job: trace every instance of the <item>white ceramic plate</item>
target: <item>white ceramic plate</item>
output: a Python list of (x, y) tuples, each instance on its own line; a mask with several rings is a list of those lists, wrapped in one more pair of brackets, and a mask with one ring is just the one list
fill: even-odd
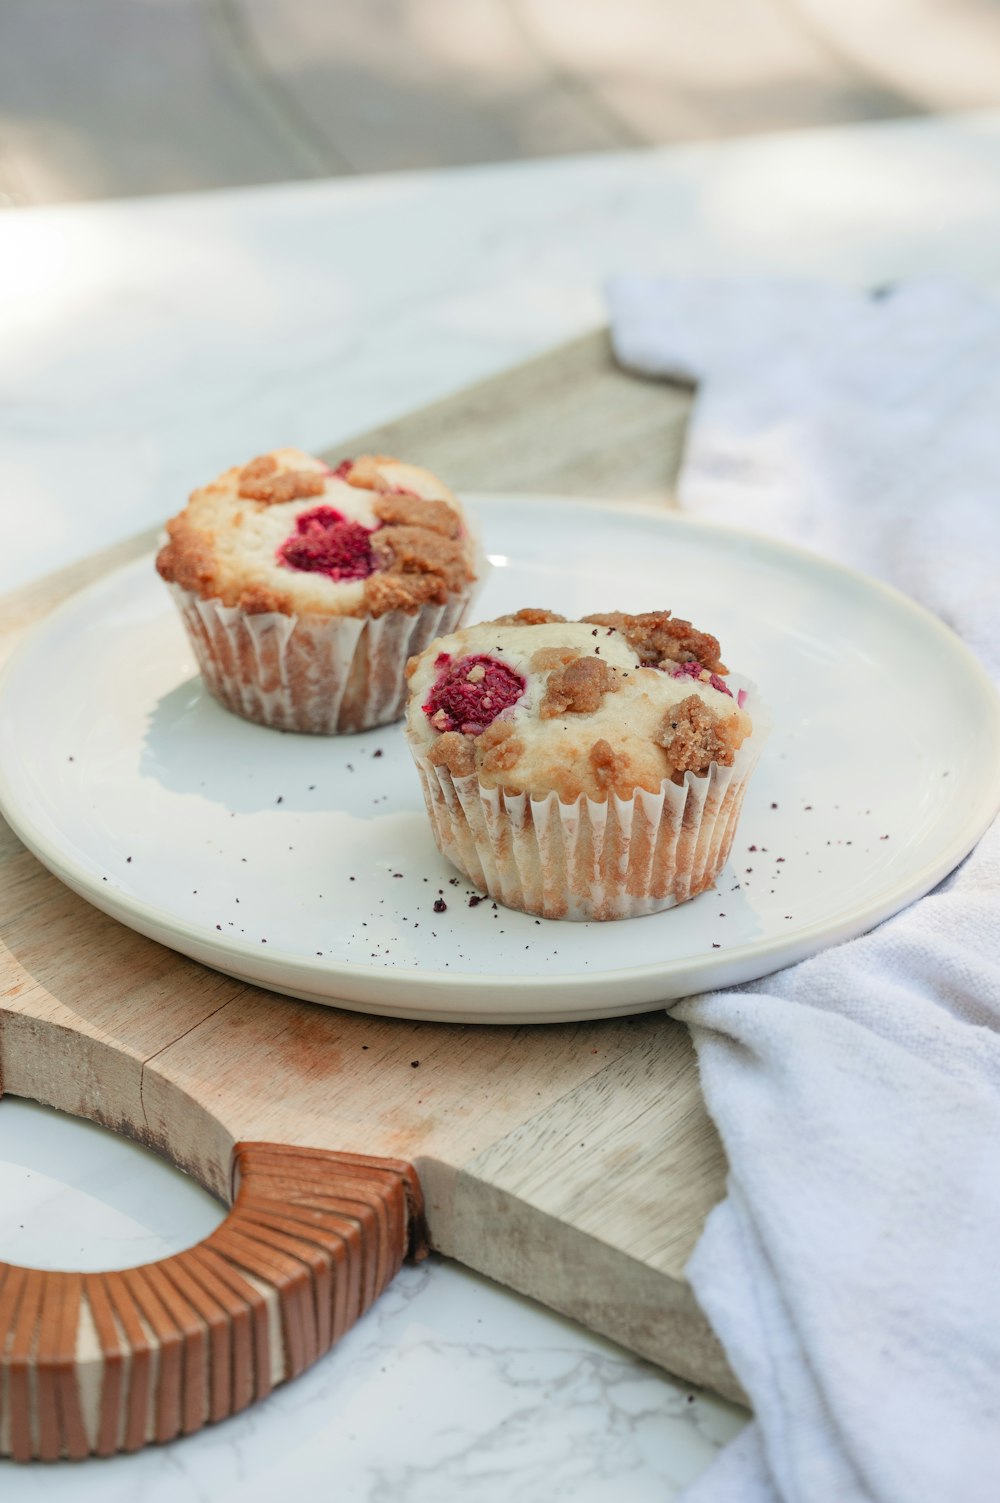
[(731, 860), (713, 892), (662, 914), (599, 925), (543, 921), (481, 902), (436, 852), (400, 726), (335, 740), (276, 733), (230, 716), (204, 693), (174, 607), (145, 559), (106, 578), (47, 618), (19, 649), (0, 684), (0, 804), (17, 833), (52, 871), (91, 902), (134, 928), (227, 973), (294, 996), (395, 1016), (473, 1022), (539, 1022), (607, 1016), (654, 1008), (667, 999), (756, 977), (863, 931), (925, 892), (968, 852), (1000, 805), (1000, 702), (974, 658), (947, 628), (898, 593), (808, 554), (729, 529), (564, 500), (483, 498), (474, 503), (495, 568), (476, 609), (481, 620), (529, 604), (576, 616), (598, 609), (668, 607), (720, 636), (729, 666), (755, 679), (773, 710), (776, 727), (752, 782)]

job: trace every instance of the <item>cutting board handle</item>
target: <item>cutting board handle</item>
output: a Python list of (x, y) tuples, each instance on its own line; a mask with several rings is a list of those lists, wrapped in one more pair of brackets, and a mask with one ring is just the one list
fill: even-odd
[(0, 1265), (0, 1452), (22, 1461), (107, 1455), (170, 1440), (238, 1412), (311, 1364), (343, 1335), (391, 1281), (405, 1257), (419, 1260), (427, 1251), (421, 1190), (415, 1170), (403, 1161), (265, 1143), (237, 1143), (231, 1159), (232, 1208), (221, 1225), (196, 1247), (146, 1266), (106, 1273), (66, 1273)]

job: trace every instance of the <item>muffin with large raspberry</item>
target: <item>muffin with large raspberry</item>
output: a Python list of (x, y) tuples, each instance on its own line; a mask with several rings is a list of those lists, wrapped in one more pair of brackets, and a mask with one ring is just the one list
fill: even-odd
[(468, 879), (505, 905), (551, 918), (610, 919), (653, 913), (696, 896), (714, 883), (729, 854), (745, 790), (767, 732), (767, 719), (748, 680), (729, 682), (717, 639), (666, 612), (597, 614), (574, 622), (546, 611), (525, 610), (439, 638), (407, 666), (410, 688), (406, 727), (438, 848)]
[(361, 731), (399, 719), (404, 709), (406, 660), (443, 632), (450, 632), (460, 623), (484, 564), (457, 498), (430, 472), (380, 455), (344, 461), (334, 469), (301, 451), (283, 448), (228, 471), (192, 495), (186, 509), (166, 524), (168, 540), (157, 557), (157, 570), (169, 586), (188, 631), (207, 688), (229, 711), (279, 729), (325, 734)]

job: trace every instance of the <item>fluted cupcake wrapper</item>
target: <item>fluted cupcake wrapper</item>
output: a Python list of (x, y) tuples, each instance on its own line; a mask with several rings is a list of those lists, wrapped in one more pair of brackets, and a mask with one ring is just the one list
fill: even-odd
[(395, 610), (377, 618), (270, 612), (252, 614), (171, 584), (169, 589), (184, 622), (207, 688), (224, 707), (250, 720), (278, 729), (326, 735), (363, 731), (395, 721), (403, 715), (406, 695), (405, 667), (409, 657), (422, 651), (437, 637), (456, 630), (474, 593), (475, 585), (441, 605), (425, 604), (414, 615)]
[(438, 849), (473, 883), (507, 906), (544, 917), (577, 920), (630, 918), (656, 912), (690, 899), (711, 886), (728, 858), (748, 783), (770, 728), (762, 709), (754, 707), (754, 732), (744, 743), (730, 768), (713, 764), (705, 776), (687, 773), (681, 786), (665, 780), (657, 794), (639, 788), (630, 799), (612, 795), (603, 803), (581, 796), (574, 804), (562, 804), (554, 792), (540, 799), (483, 786), (476, 774), (458, 777), (418, 755), (417, 765)]

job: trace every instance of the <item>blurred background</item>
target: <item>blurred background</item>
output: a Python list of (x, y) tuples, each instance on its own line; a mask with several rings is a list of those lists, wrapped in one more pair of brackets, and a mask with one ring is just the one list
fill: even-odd
[(0, 202), (9, 207), (556, 155), (948, 111), (1000, 104), (1000, 0), (0, 0)]

